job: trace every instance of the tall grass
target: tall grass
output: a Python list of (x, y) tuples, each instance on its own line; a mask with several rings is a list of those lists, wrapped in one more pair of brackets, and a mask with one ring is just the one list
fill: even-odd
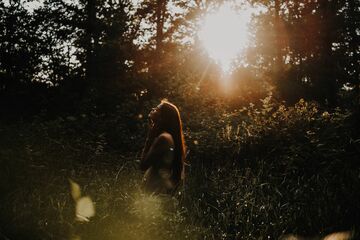
[[(294, 106), (285, 106), (268, 97), (258, 106), (252, 104), (240, 109), (227, 110), (221, 107), (211, 111), (204, 107), (199, 114), (192, 113), (192, 118), (184, 118), (187, 144), (189, 150), (186, 182), (182, 190), (174, 198), (144, 195), (141, 190), (141, 173), (138, 169), (138, 160), (143, 142), (143, 119), (134, 117), (130, 125), (118, 114), (110, 115), (82, 114), (49, 120), (39, 118), (29, 122), (1, 125), (0, 150), (1, 171), (0, 198), (0, 233), (10, 239), (275, 239), (287, 233), (306, 235), (324, 235), (333, 231), (357, 229), (360, 217), (359, 192), (360, 180), (359, 159), (360, 139), (355, 116), (348, 111), (340, 109), (326, 110), (317, 105), (302, 100)], [(75, 205), (70, 193), (68, 178), (80, 184), (83, 193), (91, 197), (95, 205), (96, 215), (87, 223), (77, 222), (75, 216)]]

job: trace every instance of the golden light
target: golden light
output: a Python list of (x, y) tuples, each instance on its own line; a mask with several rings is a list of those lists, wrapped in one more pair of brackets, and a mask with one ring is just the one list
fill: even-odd
[(236, 12), (229, 4), (224, 4), (216, 11), (206, 15), (201, 24), (201, 28), (198, 35), (203, 45), (209, 54), (221, 67), (224, 72), (229, 72), (231, 69), (232, 60), (247, 46), (249, 38), (249, 34), (247, 25), (250, 21), (252, 9), (249, 9)]

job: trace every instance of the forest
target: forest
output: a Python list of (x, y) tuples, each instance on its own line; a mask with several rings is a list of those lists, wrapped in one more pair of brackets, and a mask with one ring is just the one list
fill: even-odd
[[(111, 240), (209, 239), (298, 239), (360, 239), (360, 1), (354, 0), (62, 0), (0, 0), (0, 239), (66, 239), (70, 240), (107, 239)], [(181, 117), (186, 148), (185, 181), (177, 193), (171, 196), (144, 193), (141, 188), (143, 175), (139, 165), (148, 127), (148, 113), (165, 98), (178, 107)]]

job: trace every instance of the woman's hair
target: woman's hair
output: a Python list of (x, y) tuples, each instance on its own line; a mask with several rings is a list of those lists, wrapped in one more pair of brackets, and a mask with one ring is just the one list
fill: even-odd
[(174, 153), (175, 157), (172, 166), (173, 170), (172, 179), (176, 185), (184, 178), (185, 147), (184, 138), (182, 128), (182, 122), (180, 116), (179, 110), (175, 105), (171, 103), (166, 100), (162, 100), (160, 110), (161, 121), (160, 126), (161, 130), (165, 131), (172, 135), (174, 142), (175, 147), (174, 148)]

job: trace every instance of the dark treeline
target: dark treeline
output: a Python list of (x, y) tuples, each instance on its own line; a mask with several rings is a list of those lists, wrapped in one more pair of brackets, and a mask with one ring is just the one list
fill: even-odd
[[(219, 6), (223, 1), (196, 0), (187, 2), (172, 0), (140, 1), (136, 6), (133, 1), (91, 0), (85, 1), (45, 0), (37, 9), (30, 6), (38, 1), (0, 1), (0, 82), (1, 110), (7, 116), (31, 115), (43, 111), (72, 111), (89, 106), (89, 101), (105, 107), (123, 99), (174, 97), (188, 98), (189, 89), (199, 95), (219, 94), (216, 87), (219, 83), (220, 73), (201, 47), (196, 36), (198, 21), (207, 10)], [(247, 1), (265, 9), (252, 20), (252, 43), (241, 59), (247, 65), (236, 67), (232, 74), (233, 90), (228, 96), (236, 103), (250, 102), (265, 97), (271, 90), (281, 99), (291, 103), (303, 98), (331, 106), (342, 104), (349, 106), (359, 106), (359, 16), (360, 2), (353, 0), (290, 1), (276, 0), (272, 1)], [(241, 8), (246, 1), (234, 3)]]

